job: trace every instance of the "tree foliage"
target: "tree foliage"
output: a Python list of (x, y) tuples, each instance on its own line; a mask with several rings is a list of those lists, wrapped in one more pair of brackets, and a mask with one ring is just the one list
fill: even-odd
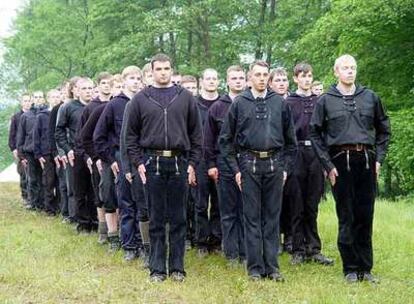
[[(29, 0), (14, 22), (15, 35), (5, 40), (6, 53), (0, 74), (0, 86), (11, 94), (27, 89), (48, 89), (57, 85), (63, 80), (74, 75), (85, 75), (93, 77), (100, 71), (120, 72), (124, 66), (134, 64), (142, 67), (155, 52), (164, 52), (170, 55), (181, 73), (197, 74), (206, 67), (215, 67), (223, 75), (229, 65), (239, 63), (243, 55), (266, 60), (273, 66), (285, 66), (290, 72), (296, 62), (306, 61), (314, 65), (314, 76), (328, 85), (334, 82), (332, 68), (334, 60), (339, 54), (350, 53), (358, 60), (359, 81), (378, 92), (392, 114), (394, 134), (388, 166), (394, 176), (414, 176), (414, 166), (403, 167), (410, 151), (406, 149), (408, 141), (403, 130), (410, 131), (404, 123), (412, 106), (414, 87), (414, 6), (410, 0), (169, 0)], [(402, 188), (414, 191), (414, 183), (407, 180)]]

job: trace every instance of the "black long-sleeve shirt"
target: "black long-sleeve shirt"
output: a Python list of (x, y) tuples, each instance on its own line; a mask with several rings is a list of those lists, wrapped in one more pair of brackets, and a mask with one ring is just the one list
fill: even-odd
[(33, 139), (33, 130), (37, 113), (37, 108), (33, 106), (26, 112), (21, 115), (19, 125), (17, 139), (17, 148), (20, 158), (25, 158), (26, 153), (33, 153), (34, 146)]
[(8, 145), (11, 151), (14, 151), (16, 148), (17, 150), (17, 137), (20, 120), (21, 115), (24, 113), (21, 109), (20, 111), (16, 113), (11, 117), (9, 133)]
[(318, 98), (319, 97), (313, 94), (310, 96), (301, 96), (293, 92), (291, 95), (287, 97), (285, 101), (290, 107), (295, 127), (296, 136), (298, 141), (302, 141), (309, 140), (309, 127), (310, 121)]
[(289, 106), (284, 101), (282, 97), (269, 90), (264, 98), (254, 98), (249, 88), (240, 94), (231, 105), (223, 124), (219, 138), (219, 143), (220, 151), (229, 167), (230, 167), (234, 174), (240, 172), (235, 154), (247, 150), (265, 151), (276, 150), (281, 150), (281, 157), (285, 165), (285, 171), (289, 172), (297, 150), (297, 145), (293, 120)]
[(57, 120), (59, 108), (63, 105), (63, 102), (60, 102), (60, 103), (53, 107), (50, 112), (49, 119), (49, 143), (52, 153), (53, 157), (55, 157), (59, 154), (55, 137), (55, 133)]
[(62, 149), (66, 154), (71, 150), (76, 150), (75, 148), (76, 134), (82, 113), (85, 107), (79, 100), (72, 100), (60, 107), (58, 112), (58, 116), (55, 133), (55, 136), (58, 147)]
[(202, 133), (200, 117), (198, 111), (196, 102), (190, 92), (182, 88), (177, 86), (175, 95), (169, 103), (165, 105), (160, 103), (150, 95), (151, 87), (146, 88), (133, 97), (131, 102), (126, 133), (126, 142), (127, 152), (133, 164), (137, 166), (144, 163), (144, 149), (169, 150), (176, 150), (188, 153), (189, 157), (189, 164), (195, 167), (201, 158), (202, 148)]
[(222, 125), (223, 125), (224, 119), (232, 103), (232, 101), (229, 95), (223, 95), (212, 105), (208, 111), (207, 117), (204, 126), (204, 139), (203, 143), (204, 153), (204, 158), (207, 164), (208, 168), (217, 167), (216, 160), (219, 153), (218, 139)]
[(50, 145), (49, 134), (49, 130), (50, 112), (46, 106), (42, 106), (39, 110), (36, 116), (34, 127), (33, 129), (34, 155), (36, 159), (50, 155), (52, 155), (52, 149)]
[(374, 147), (376, 151), (376, 161), (381, 163), (384, 159), (386, 154), (391, 134), (389, 117), (385, 114), (380, 98), (373, 91), (361, 86), (357, 86), (354, 95), (342, 95), (335, 86), (332, 86), (328, 92), (320, 97), (318, 101), (310, 123), (310, 136), (315, 150), (325, 169), (330, 172), (334, 167), (329, 155), (329, 150), (332, 146), (336, 146), (354, 144), (361, 144), (370, 145)]

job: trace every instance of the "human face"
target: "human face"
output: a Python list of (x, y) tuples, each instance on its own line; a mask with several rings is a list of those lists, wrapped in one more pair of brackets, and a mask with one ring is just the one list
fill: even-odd
[(253, 69), (251, 71), (250, 78), (250, 82), (252, 86), (252, 88), (258, 92), (263, 92), (266, 90), (268, 81), (269, 79), (269, 69), (266, 67), (258, 65), (254, 65)]
[(122, 91), (122, 83), (120, 82), (114, 81), (112, 87), (112, 93), (111, 91), (112, 96), (118, 96)]
[(141, 74), (137, 73), (133, 73), (126, 75), (126, 76), (123, 84), (126, 91), (133, 93), (137, 93), (141, 88), (142, 82), (142, 78)]
[(92, 100), (93, 96), (93, 91), (94, 85), (93, 87), (93, 82), (88, 80), (81, 80), (77, 82), (77, 91), (79, 95), (79, 99), (84, 102), (88, 102)]
[(346, 86), (351, 86), (355, 83), (357, 72), (357, 65), (355, 61), (356, 60), (346, 58), (340, 62), (337, 66), (335, 70), (335, 75), (338, 79), (338, 83), (339, 82)]
[(318, 96), (320, 96), (323, 92), (323, 85), (321, 84), (313, 87), (312, 88), (312, 93)]
[(170, 85), (171, 84), (171, 80), (172, 72), (171, 63), (168, 61), (156, 61), (154, 62), (153, 63), (153, 70), (152, 68), (154, 85), (158, 87), (166, 87)]
[(110, 85), (111, 79), (109, 78), (105, 78), (107, 79), (103, 79), (99, 82), (98, 87), (99, 93), (103, 95), (108, 96), (111, 94), (111, 83)]
[(219, 82), (217, 72), (208, 70), (206, 71), (205, 71), (202, 78), (201, 79), (201, 84), (204, 91), (209, 92), (215, 92), (217, 91)]
[(35, 105), (41, 105), (45, 103), (45, 101), (44, 97), (43, 92), (39, 91), (33, 93), (33, 100)]
[(149, 71), (149, 72), (144, 73), (144, 84), (147, 86), (153, 85), (153, 76), (152, 72)]
[(235, 94), (239, 94), (246, 86), (246, 77), (244, 72), (242, 71), (230, 71), (227, 76), (227, 84), (231, 93)]
[(171, 79), (171, 82), (174, 84), (179, 85), (181, 84), (182, 76), (180, 75), (173, 75)]
[(294, 76), (294, 81), (297, 85), (299, 90), (308, 91), (312, 88), (311, 87), (313, 80), (313, 75), (311, 71), (310, 71), (306, 73), (305, 72), (301, 72), (296, 76)]
[(60, 92), (56, 90), (57, 91), (52, 91), (52, 92), (48, 94), (48, 102), (51, 107), (53, 107), (60, 103)]
[(21, 106), (23, 111), (26, 111), (30, 109), (32, 103), (31, 96), (29, 95), (23, 95), (22, 98), (21, 102)]
[(279, 95), (283, 95), (287, 94), (289, 87), (289, 81), (287, 76), (285, 75), (279, 75), (275, 74), (272, 80), (273, 81), (270, 81), (269, 85), (274, 92)]
[(181, 86), (186, 89), (190, 91), (191, 92), (193, 96), (197, 96), (198, 91), (197, 87), (197, 83), (195, 82), (184, 82), (186, 83), (182, 83)]

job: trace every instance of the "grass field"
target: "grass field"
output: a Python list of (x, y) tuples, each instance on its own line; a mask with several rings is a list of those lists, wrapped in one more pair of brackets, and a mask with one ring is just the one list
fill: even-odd
[(0, 184), (0, 303), (405, 303), (414, 303), (414, 204), (402, 201), (397, 203), (382, 201), (377, 202), (374, 232), (375, 263), (374, 272), (381, 278), (381, 284), (375, 286), (365, 283), (350, 285), (343, 282), (339, 256), (336, 247), (337, 224), (332, 201), (324, 202), (321, 206), (319, 225), (325, 253), (335, 259), (335, 267), (327, 267), (311, 264), (295, 267), (289, 265), (288, 255), (281, 255), (281, 270), (285, 276), (287, 282), (281, 283), (266, 281), (257, 283), (248, 281), (243, 269), (228, 268), (222, 256), (210, 256), (201, 260), (197, 258), (193, 249), (186, 256), (186, 270), (188, 274), (186, 281), (180, 284), (168, 280), (161, 284), (148, 283), (148, 273), (143, 270), (140, 260), (130, 263), (123, 262), (122, 254), (110, 255), (106, 252), (106, 248), (96, 244), (97, 235), (77, 235), (71, 226), (61, 223), (60, 218), (52, 218), (23, 210), (19, 200), (17, 184)]

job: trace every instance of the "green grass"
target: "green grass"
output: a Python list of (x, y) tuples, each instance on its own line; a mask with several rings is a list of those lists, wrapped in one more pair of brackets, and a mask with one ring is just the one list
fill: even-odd
[(408, 202), (390, 203), (382, 200), (377, 203), (374, 233), (375, 272), (381, 279), (381, 284), (375, 286), (365, 283), (350, 285), (343, 282), (339, 257), (336, 246), (337, 223), (332, 201), (325, 202), (321, 206), (319, 225), (325, 253), (335, 259), (336, 263), (334, 267), (326, 267), (310, 264), (299, 267), (291, 267), (285, 254), (280, 259), (281, 269), (286, 278), (286, 283), (276, 283), (265, 281), (257, 283), (248, 281), (243, 269), (229, 269), (221, 256), (211, 256), (203, 260), (198, 259), (193, 249), (186, 256), (186, 270), (188, 274), (186, 282), (181, 284), (168, 281), (161, 284), (148, 283), (148, 273), (142, 269), (141, 261), (129, 263), (123, 261), (122, 254), (110, 255), (106, 253), (106, 248), (96, 244), (97, 235), (76, 235), (72, 227), (61, 223), (60, 219), (52, 218), (23, 210), (19, 201), (17, 184), (0, 184), (0, 303), (414, 303), (414, 205)]

